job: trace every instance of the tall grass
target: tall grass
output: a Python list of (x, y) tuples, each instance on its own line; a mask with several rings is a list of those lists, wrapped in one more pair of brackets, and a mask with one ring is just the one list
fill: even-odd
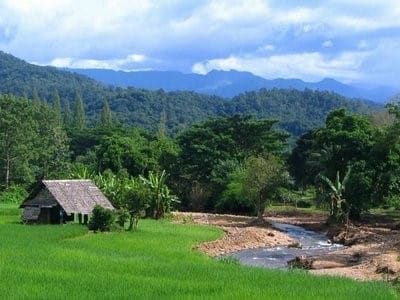
[[(220, 237), (222, 232), (215, 228), (191, 225), (179, 225), (161, 221), (143, 220), (137, 232), (131, 232), (96, 234), (88, 233), (85, 227), (77, 225), (38, 225), (28, 226), (15, 223), (19, 216), (13, 216), (14, 220), (2, 222), (0, 226), (0, 299), (7, 299), (122, 299), (183, 299), (367, 299), (398, 299), (394, 290), (383, 283), (371, 282), (364, 283), (340, 278), (312, 276), (304, 272), (269, 270), (216, 261), (199, 252), (192, 250), (193, 245)], [(0, 220), (9, 218), (8, 213), (0, 214)], [(8, 211), (4, 207), (0, 207), (1, 211)]]

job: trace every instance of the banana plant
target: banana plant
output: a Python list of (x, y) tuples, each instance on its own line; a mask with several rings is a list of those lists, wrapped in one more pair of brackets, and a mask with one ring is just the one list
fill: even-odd
[(161, 173), (158, 172), (154, 173), (150, 171), (147, 179), (143, 176), (139, 176), (143, 183), (151, 190), (152, 194), (152, 203), (151, 207), (153, 216), (156, 220), (164, 217), (165, 213), (171, 209), (172, 203), (179, 202), (176, 196), (172, 195), (166, 183), (167, 174), (164, 169)]
[(331, 203), (331, 211), (330, 213), (332, 217), (337, 218), (338, 214), (339, 208), (341, 209), (345, 206), (347, 208), (345, 213), (348, 220), (349, 206), (345, 198), (342, 197), (344, 192), (351, 173), (351, 167), (348, 167), (344, 177), (342, 181), (340, 179), (340, 174), (338, 170), (336, 174), (336, 178), (334, 182), (325, 176), (321, 175), (318, 177), (328, 185), (330, 189)]

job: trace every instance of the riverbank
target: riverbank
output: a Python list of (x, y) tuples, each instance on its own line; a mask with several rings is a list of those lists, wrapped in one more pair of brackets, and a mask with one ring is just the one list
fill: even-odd
[(314, 274), (327, 275), (343, 276), (361, 280), (381, 280), (390, 281), (394, 280), (400, 276), (400, 227), (397, 219), (383, 214), (367, 215), (362, 221), (354, 223), (350, 225), (347, 232), (335, 230), (331, 230), (325, 225), (326, 215), (317, 213), (309, 214), (305, 213), (283, 212), (278, 213), (270, 213), (266, 215), (267, 219), (276, 222), (280, 222), (300, 226), (310, 230), (327, 233), (333, 241), (342, 243), (348, 247), (312, 258), (314, 260), (313, 269), (309, 271)]
[[(325, 275), (343, 276), (361, 280), (393, 280), (400, 276), (400, 263), (398, 259), (400, 252), (400, 231), (393, 220), (383, 218), (379, 218), (380, 223), (373, 219), (368, 219), (362, 223), (353, 224), (349, 229), (347, 234), (340, 232), (329, 232), (332, 238), (347, 245), (346, 248), (319, 255), (314, 257), (310, 257), (313, 261), (311, 273)], [(262, 248), (267, 248), (279, 246), (287, 246), (296, 243), (287, 234), (267, 225), (259, 226), (254, 226), (254, 218), (241, 216), (198, 213), (177, 213), (173, 215), (177, 222), (187, 222), (217, 226), (223, 229), (225, 234), (222, 239), (197, 245), (196, 248), (212, 256), (217, 256), (245, 249)], [(268, 221), (297, 225), (313, 231), (328, 233), (328, 229), (325, 223), (327, 214), (319, 213), (303, 213), (299, 211), (270, 213), (265, 216)]]
[(217, 226), (220, 227), (225, 233), (222, 239), (196, 245), (196, 249), (200, 250), (211, 256), (218, 256), (245, 249), (282, 246), (287, 246), (296, 242), (286, 234), (278, 230), (267, 224), (261, 225), (254, 225), (254, 217), (232, 215), (201, 213), (194, 213), (180, 212), (178, 213), (173, 213), (174, 221), (180, 223), (188, 223)]

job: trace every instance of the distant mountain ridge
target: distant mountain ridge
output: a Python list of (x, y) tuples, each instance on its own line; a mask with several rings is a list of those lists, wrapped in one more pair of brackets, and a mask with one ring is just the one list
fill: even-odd
[[(154, 91), (146, 89), (113, 87), (105, 85), (86, 76), (58, 69), (54, 67), (46, 67), (30, 64), (9, 54), (0, 51), (0, 93), (17, 95), (39, 100), (49, 103), (53, 101), (55, 92), (59, 94), (63, 106), (68, 103), (73, 111), (75, 99), (77, 93), (81, 95), (85, 106), (87, 125), (93, 125), (98, 122), (104, 99), (108, 100), (114, 119), (124, 126), (133, 125), (153, 131), (165, 130), (167, 134), (173, 135), (178, 134), (192, 124), (200, 122), (210, 117), (234, 115), (238, 114), (279, 120), (278, 128), (285, 129), (295, 137), (311, 129), (323, 126), (326, 116), (331, 110), (343, 107), (353, 113), (369, 114), (382, 109), (382, 105), (368, 101), (352, 100), (332, 92), (307, 90), (301, 91), (294, 89), (263, 88), (256, 91), (242, 93), (229, 100), (220, 97), (186, 91), (167, 92), (159, 89)], [(243, 76), (248, 76), (240, 72), (235, 72), (236, 80), (244, 82)], [(197, 75), (193, 75), (192, 84), (196, 85)], [(219, 77), (219, 72), (211, 72), (211, 76)]]
[(377, 87), (369, 89), (356, 87), (351, 85), (344, 84), (333, 79), (327, 78), (317, 82), (306, 82), (299, 79), (277, 79), (269, 80), (253, 74), (249, 72), (232, 71), (218, 71), (214, 70), (204, 75), (197, 74), (193, 73), (187, 74), (175, 71), (139, 71), (131, 72), (117, 71), (106, 69), (67, 69), (67, 70), (84, 75), (108, 85), (113, 85), (119, 87), (132, 87), (149, 89), (153, 90), (162, 89), (166, 91), (192, 91), (209, 95), (214, 95), (227, 98), (231, 98), (245, 92), (263, 89), (280, 88), (284, 89), (291, 88), (299, 90), (309, 89), (316, 90), (324, 90), (334, 92), (349, 98), (365, 99), (381, 103), (387, 101), (399, 91), (390, 87)]

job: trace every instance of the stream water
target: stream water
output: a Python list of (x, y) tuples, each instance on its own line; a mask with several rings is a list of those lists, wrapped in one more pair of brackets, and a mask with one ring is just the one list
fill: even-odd
[(281, 247), (247, 249), (232, 253), (228, 255), (236, 258), (243, 264), (273, 268), (287, 268), (287, 261), (293, 259), (297, 256), (303, 255), (308, 256), (313, 256), (342, 248), (344, 246), (340, 244), (330, 243), (327, 237), (323, 234), (311, 231), (298, 226), (280, 223), (271, 223), (274, 227), (285, 232), (293, 239), (297, 241), (302, 245), (301, 249), (297, 248)]

